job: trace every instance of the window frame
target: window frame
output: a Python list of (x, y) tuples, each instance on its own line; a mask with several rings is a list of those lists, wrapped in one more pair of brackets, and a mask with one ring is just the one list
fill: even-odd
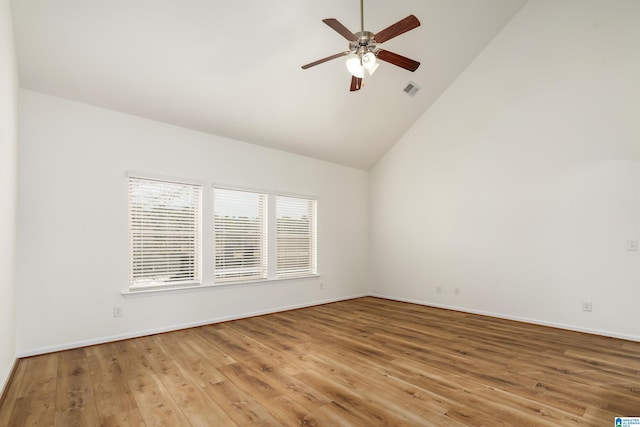
[[(275, 230), (276, 249), (275, 272), (276, 279), (280, 280), (304, 278), (318, 276), (318, 198), (316, 197), (286, 193), (276, 193), (274, 203)], [(310, 211), (308, 229), (309, 248), (308, 263), (308, 267), (304, 268), (295, 268), (295, 263), (290, 260), (286, 264), (290, 267), (281, 266), (283, 248), (281, 248), (281, 234), (279, 220), (279, 201), (284, 199), (295, 199), (306, 202)]]
[[(271, 205), (269, 192), (262, 190), (243, 188), (225, 185), (215, 184), (212, 186), (213, 208), (213, 269), (214, 284), (223, 285), (227, 284), (265, 281), (269, 279), (270, 254), (271, 254), (269, 243), (270, 227), (269, 214)], [(218, 267), (218, 245), (219, 241), (218, 234), (218, 222), (216, 213), (217, 205), (216, 190), (227, 192), (245, 193), (247, 195), (254, 195), (258, 197), (258, 210), (261, 216), (258, 220), (259, 253), (259, 265), (245, 268), (245, 270), (248, 274), (243, 275), (240, 267), (235, 268), (231, 267), (220, 270)], [(230, 270), (225, 274), (219, 274), (219, 271)], [(258, 271), (258, 274), (249, 274), (252, 271)], [(246, 242), (241, 242), (241, 246), (245, 249), (244, 244)], [(240, 205), (234, 208), (239, 209)], [(252, 229), (248, 229), (250, 233)], [(235, 274), (232, 270), (236, 270)]]
[[(318, 197), (305, 194), (284, 192), (231, 185), (215, 182), (172, 177), (128, 170), (125, 174), (127, 178), (128, 197), (127, 218), (129, 268), (129, 286), (120, 293), (123, 297), (150, 296), (168, 293), (197, 291), (232, 286), (249, 286), (293, 280), (302, 280), (320, 276), (318, 269)], [(196, 249), (194, 258), (195, 274), (191, 280), (177, 281), (153, 281), (132, 283), (133, 259), (131, 225), (131, 197), (129, 183), (131, 179), (141, 180), (180, 185), (194, 186), (198, 188), (196, 216), (198, 221), (195, 230)], [(266, 236), (266, 276), (234, 280), (219, 280), (216, 276), (216, 254), (215, 205), (215, 188), (263, 194), (266, 198), (266, 207), (264, 211), (266, 223), (264, 229)], [(278, 270), (277, 223), (277, 201), (280, 196), (310, 201), (314, 204), (312, 228), (313, 246), (310, 268), (298, 274), (283, 274)], [(210, 187), (210, 191), (204, 190)]]
[[(129, 291), (134, 292), (148, 290), (189, 287), (202, 285), (203, 278), (202, 247), (202, 233), (203, 183), (197, 181), (129, 172), (127, 176), (128, 198), (128, 230), (129, 260)], [(135, 209), (144, 209), (144, 204), (133, 209), (132, 198), (136, 196), (132, 192), (132, 181), (144, 182), (147, 186), (152, 187), (152, 183), (157, 183), (161, 186), (190, 189), (192, 193), (193, 199), (189, 200), (192, 204), (191, 213), (186, 217), (189, 219), (187, 227), (191, 227), (190, 232), (179, 230), (181, 223), (177, 222), (173, 223), (174, 229), (170, 228), (163, 231), (140, 228), (136, 232), (133, 224)], [(136, 263), (140, 262), (144, 264), (145, 260), (136, 261), (136, 242), (140, 242), (140, 234), (169, 240), (168, 236), (187, 237), (187, 241), (191, 238), (191, 244), (178, 244), (174, 239), (174, 244), (180, 247), (189, 249), (188, 256), (190, 260), (186, 275), (184, 270), (179, 269), (180, 264), (176, 264), (178, 268), (171, 270), (172, 261), (165, 258), (163, 262), (159, 262), (156, 266), (167, 267), (165, 274), (177, 276), (185, 275), (185, 280), (144, 280), (144, 274), (136, 275)], [(157, 218), (171, 219), (171, 213), (181, 212), (178, 210), (163, 212), (167, 215), (156, 212)], [(153, 258), (153, 251), (148, 251), (147, 256)], [(146, 260), (151, 266), (155, 263)]]

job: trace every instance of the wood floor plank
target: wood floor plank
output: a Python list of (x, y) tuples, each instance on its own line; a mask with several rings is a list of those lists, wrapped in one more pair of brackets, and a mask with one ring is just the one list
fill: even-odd
[(34, 393), (55, 392), (56, 388), (56, 383), (58, 372), (58, 359), (57, 355), (47, 356), (49, 355), (41, 355), (24, 359), (24, 370), (27, 372), (38, 372), (39, 376), (24, 375), (17, 389), (17, 395), (21, 397), (26, 397)]
[(70, 426), (76, 426), (99, 425), (97, 411), (87, 361), (85, 354), (85, 349), (66, 350), (59, 354), (55, 405), (56, 409), (55, 418), (55, 426), (65, 427)]
[(395, 412), (373, 401), (369, 395), (364, 395), (353, 389), (320, 372), (313, 370), (309, 370), (301, 374), (297, 375), (297, 378), (309, 383), (315, 388), (331, 398), (332, 402), (336, 403), (342, 408), (354, 416), (363, 420), (361, 425), (390, 426), (405, 426), (414, 425), (416, 424), (401, 414)]
[(246, 322), (236, 322), (230, 325), (235, 330), (245, 335), (247, 338), (255, 340), (264, 345), (258, 349), (266, 358), (271, 359), (271, 364), (291, 375), (293, 375), (304, 370), (304, 364), (296, 362), (303, 358), (308, 353), (307, 344), (311, 338), (302, 333), (296, 336), (287, 333), (287, 327), (284, 323), (274, 322), (264, 318), (258, 319), (246, 319)]
[[(203, 387), (210, 383), (216, 383), (224, 380), (225, 378), (217, 369), (218, 366), (224, 366), (225, 364), (236, 363), (233, 359), (222, 354), (218, 348), (213, 346), (192, 330), (177, 331), (175, 335), (168, 337), (161, 335), (157, 336), (156, 341), (163, 351), (179, 363), (184, 369), (188, 371), (201, 387)], [(214, 353), (218, 353), (218, 358)]]
[[(302, 368), (297, 355), (289, 354), (289, 358), (284, 360), (268, 346), (236, 331), (232, 326), (226, 330), (226, 335), (236, 343), (243, 346), (249, 351), (242, 360), (244, 366), (252, 376), (254, 381), (260, 381), (267, 385), (272, 391), (274, 398), (283, 395), (287, 395), (286, 401), (297, 404), (310, 410), (327, 403), (329, 399), (295, 378), (295, 374), (308, 368)], [(238, 385), (242, 388), (245, 383), (244, 375)], [(295, 365), (295, 368), (287, 369), (287, 365)], [(233, 380), (233, 376), (228, 376), (229, 379)]]
[[(13, 415), (3, 420), (4, 416), (0, 410), (0, 425), (24, 426), (33, 425), (54, 425), (56, 408), (55, 406), (58, 356), (35, 356), (23, 360), (14, 378), (15, 388), (15, 402), (12, 412), (7, 411), (5, 416)], [(39, 372), (37, 376), (27, 374), (31, 372)]]
[(310, 414), (308, 419), (320, 426), (360, 427), (369, 425), (367, 421), (351, 412), (351, 410), (334, 401), (332, 401), (316, 409)]
[(0, 426), (8, 426), (12, 416), (16, 417), (21, 415), (23, 411), (15, 407), (19, 398), (18, 394), (19, 390), (22, 386), (26, 369), (25, 364), (28, 359), (24, 359), (18, 362), (13, 369), (15, 370), (9, 383), (7, 383), (4, 395), (0, 402)]
[(126, 377), (119, 363), (115, 344), (106, 344), (104, 345), (88, 347), (86, 351), (90, 376), (96, 403), (96, 409), (101, 424), (127, 423), (124, 425), (140, 425), (144, 423), (136, 402), (129, 388)]
[(238, 426), (276, 426), (280, 427), (283, 424), (273, 416), (267, 409), (238, 387), (232, 381), (225, 381), (214, 384), (209, 384), (203, 390), (225, 410)]
[(146, 427), (147, 424), (145, 423), (139, 410), (136, 408), (135, 410), (119, 412), (119, 413), (104, 417), (100, 418), (100, 427)]
[[(18, 398), (15, 403), (12, 409), (13, 412), (7, 424), (0, 424), (15, 427), (44, 425), (52, 427), (55, 423), (55, 404), (51, 404), (52, 397), (47, 396), (40, 399), (36, 399)], [(55, 396), (53, 398), (55, 402)]]
[(130, 389), (145, 423), (148, 426), (188, 426), (189, 422), (173, 399), (170, 391), (165, 388), (144, 356), (139, 350), (134, 339), (117, 343), (116, 347), (117, 357), (126, 376), (128, 388)]
[(310, 411), (297, 403), (289, 399), (285, 396), (278, 396), (270, 400), (269, 406), (274, 417), (284, 426), (298, 426), (317, 427), (322, 425), (322, 423), (312, 416), (310, 415)]
[[(357, 366), (342, 358), (337, 354), (318, 351), (308, 357), (308, 361), (318, 373), (329, 376), (342, 385), (360, 394), (367, 394), (367, 390), (374, 389), (382, 391), (370, 395), (371, 400), (377, 404), (388, 408), (419, 425), (424, 419), (439, 420), (443, 424), (446, 418), (447, 405), (442, 405), (440, 399), (424, 392), (412, 384), (395, 379), (388, 372), (377, 369), (370, 369), (366, 374), (360, 371)], [(462, 425), (449, 420), (448, 425)]]
[(213, 425), (228, 426), (234, 426), (235, 424), (216, 402), (210, 399), (197, 383), (174, 359), (167, 356), (157, 342), (158, 337), (145, 337), (135, 341), (135, 345), (144, 356), (160, 381), (169, 392), (172, 398), (193, 427), (204, 427)]
[(453, 427), (500, 426), (610, 426), (615, 416), (640, 416), (640, 343), (369, 297), (311, 307), (34, 357), (19, 360), (0, 410), (0, 427), (47, 425), (118, 426), (329, 426), (449, 426)]

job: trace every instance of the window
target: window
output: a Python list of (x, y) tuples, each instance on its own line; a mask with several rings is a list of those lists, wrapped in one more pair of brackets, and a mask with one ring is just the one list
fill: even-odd
[(201, 279), (200, 266), (201, 202), (202, 186), (198, 185), (143, 178), (129, 177), (129, 239), (130, 261), (130, 288), (137, 288), (200, 283)]
[[(302, 278), (317, 275), (317, 200), (313, 198), (278, 194), (265, 191), (232, 188), (214, 185), (211, 192), (203, 193), (203, 184), (186, 180), (148, 176), (131, 172), (128, 179), (129, 207), (129, 290), (133, 292), (141, 290), (163, 290), (203, 284), (203, 277), (207, 278), (206, 285), (251, 282), (293, 278)], [(206, 259), (201, 256), (204, 244)], [(211, 230), (203, 236), (202, 229)]]
[(261, 280), (267, 278), (267, 225), (266, 216), (267, 194), (255, 192), (221, 188), (215, 187), (214, 192), (215, 264), (215, 276), (216, 282)]
[(308, 276), (317, 274), (317, 259), (316, 220), (317, 200), (311, 199), (278, 195), (276, 199), (277, 259), (277, 277), (280, 278)]

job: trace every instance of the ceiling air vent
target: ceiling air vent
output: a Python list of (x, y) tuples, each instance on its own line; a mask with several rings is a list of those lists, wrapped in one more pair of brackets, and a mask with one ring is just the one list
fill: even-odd
[(405, 88), (404, 87), (404, 92), (413, 97), (417, 92), (420, 88), (419, 86), (412, 82), (409, 82)]

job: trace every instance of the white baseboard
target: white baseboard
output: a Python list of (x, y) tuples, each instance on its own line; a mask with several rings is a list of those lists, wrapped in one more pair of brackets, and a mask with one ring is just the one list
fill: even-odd
[(585, 328), (577, 326), (545, 321), (541, 320), (484, 311), (433, 303), (425, 301), (394, 297), (387, 295), (374, 293), (370, 293), (369, 296), (381, 298), (431, 307), (438, 308), (498, 318), (533, 324), (567, 330), (627, 340), (632, 341), (640, 342), (640, 336), (622, 334), (614, 332), (595, 329)]
[(383, 294), (373, 293), (364, 293), (343, 297), (320, 300), (299, 304), (268, 309), (228, 316), (213, 318), (197, 322), (188, 323), (118, 335), (108, 336), (98, 338), (27, 350), (18, 352), (17, 357), (21, 358), (94, 345), (134, 338), (217, 323), (268, 314), (342, 301), (368, 296), (438, 308), (463, 312), (551, 327), (632, 341), (640, 342), (640, 336), (629, 335), (608, 331), (586, 328), (570, 325), (498, 313), (433, 303), (420, 300), (401, 298)]
[(201, 321), (176, 325), (165, 327), (133, 332), (132, 333), (108, 336), (56, 345), (27, 350), (18, 352), (17, 358), (21, 358), (78, 348), (135, 338), (167, 332), (235, 320), (297, 309), (353, 299), (367, 296), (369, 294), (364, 293), (354, 295), (322, 300), (299, 304), (268, 309), (228, 316), (213, 318)]

